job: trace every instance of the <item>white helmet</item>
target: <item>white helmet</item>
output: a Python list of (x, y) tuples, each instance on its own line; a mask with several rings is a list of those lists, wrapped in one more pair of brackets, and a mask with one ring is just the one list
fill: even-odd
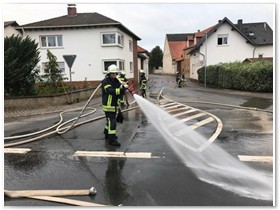
[(108, 73), (119, 73), (119, 70), (117, 66), (113, 64), (109, 66), (108, 69)]
[(144, 70), (140, 69), (140, 73), (145, 73)]
[(121, 71), (121, 75), (126, 75), (126, 72), (125, 71)]

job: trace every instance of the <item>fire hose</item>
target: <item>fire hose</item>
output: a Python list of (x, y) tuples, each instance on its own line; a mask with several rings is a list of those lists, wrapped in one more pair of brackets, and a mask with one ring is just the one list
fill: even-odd
[[(23, 135), (14, 136), (8, 137), (4, 137), (4, 140), (16, 140), (28, 137), (34, 137), (32, 138), (23, 140), (19, 142), (4, 144), (4, 148), (9, 147), (15, 146), (32, 142), (51, 135), (54, 134), (62, 134), (66, 132), (75, 127), (104, 118), (106, 116), (104, 115), (91, 119), (81, 122), (77, 123), (77, 121), (81, 118), (85, 117), (92, 114), (96, 112), (96, 109), (91, 107), (87, 107), (90, 102), (95, 95), (98, 90), (101, 86), (101, 83), (95, 90), (90, 97), (82, 109), (80, 108), (72, 109), (64, 111), (60, 113), (60, 118), (59, 122), (54, 125), (43, 130), (38, 131), (36, 132)], [(63, 123), (62, 124), (63, 118), (63, 114), (68, 112), (79, 111), (77, 110), (81, 110), (78, 116), (67, 121)], [(130, 111), (131, 110), (138, 108), (138, 106), (123, 110), (122, 112)], [(133, 95), (134, 94), (132, 91), (133, 86), (127, 88), (129, 92)], [(91, 109), (92, 111), (88, 113), (84, 114), (83, 114), (86, 109)], [(73, 123), (70, 126), (62, 127), (71, 122)], [(131, 104), (135, 103), (137, 101), (133, 101)], [(40, 136), (35, 136), (38, 135)]]

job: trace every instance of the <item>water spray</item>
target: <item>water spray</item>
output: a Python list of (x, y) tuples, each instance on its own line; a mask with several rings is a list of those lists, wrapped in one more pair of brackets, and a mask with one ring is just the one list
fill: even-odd
[[(163, 138), (181, 160), (184, 165), (191, 169), (198, 179), (245, 197), (264, 200), (273, 200), (273, 178), (272, 174), (257, 171), (241, 162), (229, 154), (217, 145), (212, 143), (202, 150), (198, 149), (207, 142), (207, 139), (173, 116), (147, 100), (135, 94), (134, 97), (141, 109), (152, 124), (162, 135)], [(175, 124), (177, 126), (170, 126)]]

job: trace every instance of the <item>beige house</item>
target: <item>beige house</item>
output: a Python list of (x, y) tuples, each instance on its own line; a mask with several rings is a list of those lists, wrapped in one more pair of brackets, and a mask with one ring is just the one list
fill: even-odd
[(7, 37), (5, 36), (9, 37), (13, 35), (14, 33), (15, 37), (17, 35), (22, 35), (22, 33), (18, 30), (17, 30), (14, 28), (19, 26), (17, 22), (15, 21), (6, 21), (8, 22), (4, 22), (4, 37)]

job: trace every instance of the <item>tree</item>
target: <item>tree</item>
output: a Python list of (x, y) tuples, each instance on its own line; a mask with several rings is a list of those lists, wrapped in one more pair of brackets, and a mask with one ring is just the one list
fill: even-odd
[(162, 66), (163, 53), (160, 47), (158, 46), (155, 47), (155, 49), (154, 47), (150, 53), (149, 63), (149, 67), (150, 71), (154, 69), (154, 68), (157, 69)]
[(50, 94), (55, 94), (60, 93), (69, 89), (66, 85), (66, 88), (63, 84), (63, 80), (67, 78), (63, 78), (62, 73), (57, 62), (57, 57), (53, 54), (52, 54), (50, 50), (47, 50), (47, 56), (48, 62), (46, 62), (44, 69), (45, 74), (41, 77), (44, 79), (43, 83), (38, 84), (37, 94), (41, 95)]
[(5, 37), (4, 40), (4, 84), (5, 94), (14, 95), (28, 95), (33, 94), (33, 88), (35, 83), (39, 77), (39, 71), (36, 67), (40, 59), (38, 47), (38, 43), (37, 43), (28, 36), (24, 38), (18, 35), (16, 36), (12, 35), (11, 37)]
[(63, 81), (63, 77), (62, 76), (61, 71), (57, 62), (57, 58), (56, 56), (52, 54), (50, 50), (47, 50), (47, 57), (48, 61), (45, 66), (44, 71), (45, 71), (45, 75), (43, 76), (42, 77), (47, 80), (46, 81), (47, 83), (51, 83), (49, 84), (54, 87), (58, 85), (57, 84), (62, 82)]

